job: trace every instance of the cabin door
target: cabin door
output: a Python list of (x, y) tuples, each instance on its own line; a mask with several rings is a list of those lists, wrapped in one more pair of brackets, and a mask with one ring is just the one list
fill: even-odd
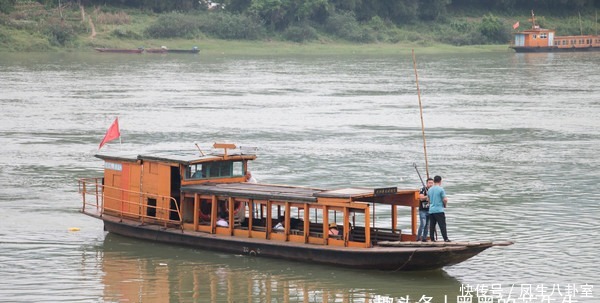
[(553, 43), (554, 39), (554, 33), (552, 32), (551, 31), (548, 35), (548, 46), (553, 46), (554, 42)]
[(181, 178), (180, 174), (179, 167), (171, 167), (171, 171), (170, 182), (171, 183), (170, 194), (175, 200), (175, 202), (171, 201), (170, 204), (170, 210), (169, 219), (172, 220), (179, 221), (180, 219), (178, 211), (181, 212), (181, 201), (180, 197), (181, 185)]
[(525, 35), (521, 34), (515, 34), (515, 40), (514, 42), (515, 46), (524, 46), (525, 42)]

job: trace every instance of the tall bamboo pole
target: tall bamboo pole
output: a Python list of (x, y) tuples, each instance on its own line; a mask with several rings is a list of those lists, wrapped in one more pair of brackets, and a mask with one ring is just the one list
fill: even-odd
[(578, 12), (579, 16), (580, 33), (580, 35), (583, 35), (582, 24), (581, 16), (580, 12)]
[(415, 72), (416, 84), (417, 91), (420, 111), (420, 116), (422, 129), (423, 145), (424, 151), (425, 165), (427, 178), (429, 178), (428, 161), (426, 146), (426, 141), (424, 125), (423, 114), (423, 110), (422, 106), (420, 90), (419, 86), (418, 75), (416, 64), (416, 59), (414, 49), (412, 49), (412, 53), (414, 72)]

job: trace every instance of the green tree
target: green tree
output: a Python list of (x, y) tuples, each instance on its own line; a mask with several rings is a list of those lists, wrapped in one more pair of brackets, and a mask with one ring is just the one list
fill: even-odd
[(277, 28), (282, 22), (286, 13), (285, 8), (281, 0), (252, 0), (249, 8), (247, 9), (250, 13), (259, 17), (273, 30), (277, 29)]
[(479, 26), (479, 30), (484, 37), (486, 37), (489, 42), (494, 43), (504, 43), (510, 39), (510, 35), (506, 26), (495, 16), (491, 14), (484, 15), (481, 22)]
[(336, 10), (347, 11), (355, 12), (356, 13), (358, 8), (362, 5), (363, 0), (328, 0), (329, 4)]
[(419, 0), (419, 15), (420, 19), (425, 20), (436, 20), (441, 17), (445, 16), (447, 7), (451, 2), (451, 0)]
[(363, 1), (357, 5), (359, 6), (353, 11), (349, 11), (351, 12), (355, 15), (357, 20), (362, 21), (372, 20), (371, 19), (372, 17), (377, 16), (380, 10), (381, 4), (380, 6), (380, 1), (376, 0), (371, 0), (373, 1)]
[(250, 0), (224, 0), (223, 3), (225, 5), (225, 9), (230, 12), (237, 13), (243, 13), (247, 11), (250, 6), (252, 1)]
[(312, 20), (317, 19), (324, 20), (324, 17), (326, 17), (328, 8), (328, 4), (327, 0), (307, 0), (301, 1), (287, 0), (290, 4), (291, 8), (292, 16), (296, 21), (303, 21), (311, 19)]
[(392, 20), (397, 23), (409, 23), (417, 18), (418, 2), (413, 0), (380, 0), (380, 7), (378, 15), (383, 18)]
[(284, 30), (289, 24), (301, 22), (308, 20), (315, 20), (324, 21), (328, 14), (328, 0), (252, 0), (249, 8), (248, 9), (250, 13), (260, 17), (273, 30)]
[(13, 10), (16, 0), (0, 0), (0, 12), (3, 13), (8, 13)]

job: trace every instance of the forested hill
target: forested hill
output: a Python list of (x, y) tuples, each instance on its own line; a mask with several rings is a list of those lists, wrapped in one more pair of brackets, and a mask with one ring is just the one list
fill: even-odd
[(48, 38), (48, 47), (74, 47), (86, 45), (108, 46), (109, 40), (180, 39), (274, 40), (300, 42), (312, 42), (343, 41), (359, 43), (415, 43), (422, 44), (441, 43), (453, 45), (490, 44), (506, 44), (510, 39), (513, 24), (519, 20), (522, 28), (528, 28), (531, 11), (535, 12), (538, 23), (543, 27), (556, 29), (558, 35), (588, 33), (596, 33), (598, 26), (596, 11), (600, 6), (600, 0), (533, 0), (529, 1), (509, 0), (221, 0), (217, 2), (199, 0), (0, 0), (0, 49), (18, 50), (27, 49), (26, 45), (19, 46), (19, 36), (25, 32), (33, 37)]

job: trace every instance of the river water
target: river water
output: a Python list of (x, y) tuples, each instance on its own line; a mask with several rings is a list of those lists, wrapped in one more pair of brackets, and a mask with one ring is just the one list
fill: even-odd
[[(100, 176), (103, 162), (93, 156), (108, 126), (119, 116), (123, 144), (113, 141), (102, 149), (136, 151), (195, 150), (194, 142), (207, 149), (215, 141), (258, 147), (258, 157), (250, 167), (260, 182), (331, 188), (358, 186), (417, 188), (420, 182), (412, 164), (416, 162), (424, 176), (425, 170), (418, 101), (411, 55), (405, 52), (394, 56), (296, 56), (256, 57), (168, 55), (56, 54), (0, 54), (0, 302), (401, 302), (408, 297), (410, 302), (458, 302), (473, 289), (522, 302), (598, 302), (599, 223), (600, 135), (600, 53), (573, 54), (515, 54), (507, 53), (417, 55), (431, 176), (441, 174), (449, 197), (448, 228), (452, 240), (514, 240), (514, 246), (492, 248), (464, 263), (431, 272), (395, 272), (364, 271), (233, 255), (140, 241), (105, 233), (101, 222), (81, 214), (76, 178)], [(390, 214), (379, 210), (377, 218), (389, 218)]]

